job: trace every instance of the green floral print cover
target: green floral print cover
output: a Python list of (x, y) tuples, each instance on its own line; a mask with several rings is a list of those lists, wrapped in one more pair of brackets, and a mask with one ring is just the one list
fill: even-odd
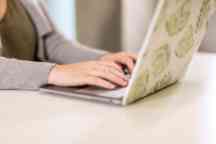
[(159, 0), (159, 2), (163, 3), (161, 10), (154, 27), (154, 31), (151, 35), (151, 38), (146, 41), (148, 41), (148, 45), (145, 50), (140, 61), (137, 66), (137, 71), (135, 75), (133, 75), (133, 80), (131, 81), (129, 90), (127, 93), (127, 97), (124, 97), (123, 104), (126, 105), (168, 86), (176, 82), (184, 75), (186, 68), (189, 64), (193, 55), (200, 45), (203, 39), (206, 32), (207, 28), (208, 21), (210, 17), (214, 12), (216, 8), (216, 0)]

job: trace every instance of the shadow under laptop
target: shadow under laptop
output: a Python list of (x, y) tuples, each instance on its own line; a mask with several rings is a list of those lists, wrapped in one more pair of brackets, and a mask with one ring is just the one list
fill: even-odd
[[(194, 103), (202, 98), (202, 94), (204, 90), (203, 84), (197, 81), (198, 82), (187, 81), (183, 81), (185, 82), (180, 82), (173, 85), (154, 94), (148, 96), (137, 102), (122, 109), (122, 113), (124, 113), (125, 119), (125, 120), (129, 121), (130, 124), (138, 128), (141, 124), (145, 123), (146, 128), (147, 126), (151, 127), (164, 120), (165, 119), (173, 117), (179, 112), (186, 112), (186, 113), (191, 111), (191, 105), (194, 105)], [(192, 95), (191, 91), (193, 91)]]

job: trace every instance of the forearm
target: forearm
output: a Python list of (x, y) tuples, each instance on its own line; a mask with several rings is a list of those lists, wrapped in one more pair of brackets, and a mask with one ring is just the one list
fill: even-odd
[(55, 64), (40, 62), (35, 62), (25, 61), (13, 59), (9, 59), (2, 57), (0, 57), (0, 89), (3, 90), (14, 90), (12, 89), (19, 90), (35, 90), (39, 89), (42, 85), (47, 84), (48, 80), (48, 77), (51, 70)]

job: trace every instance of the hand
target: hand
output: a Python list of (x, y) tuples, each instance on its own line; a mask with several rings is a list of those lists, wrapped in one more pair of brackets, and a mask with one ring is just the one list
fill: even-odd
[(113, 62), (121, 65), (126, 66), (130, 73), (132, 73), (133, 70), (135, 66), (136, 60), (137, 62), (137, 56), (138, 58), (137, 54), (130, 53), (124, 52), (120, 52), (122, 53), (110, 54), (106, 55), (100, 58), (101, 61)]
[(92, 86), (97, 86), (103, 88), (109, 89), (113, 89), (119, 86), (125, 87), (128, 83), (128, 79), (127, 78), (124, 74), (122, 70), (118, 65), (113, 62), (109, 61), (89, 61), (91, 62), (77, 63), (79, 64), (61, 65), (56, 65), (51, 71), (48, 80), (48, 84), (50, 84), (60, 86), (70, 86), (72, 87), (89, 85)]

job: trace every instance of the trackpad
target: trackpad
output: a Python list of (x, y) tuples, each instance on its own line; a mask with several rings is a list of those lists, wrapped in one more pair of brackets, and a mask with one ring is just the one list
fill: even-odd
[(104, 97), (117, 98), (122, 98), (125, 94), (127, 88), (121, 88), (114, 90), (109, 90), (103, 89), (96, 87), (89, 87), (81, 89), (80, 89), (76, 91), (76, 92), (87, 95), (92, 95)]

